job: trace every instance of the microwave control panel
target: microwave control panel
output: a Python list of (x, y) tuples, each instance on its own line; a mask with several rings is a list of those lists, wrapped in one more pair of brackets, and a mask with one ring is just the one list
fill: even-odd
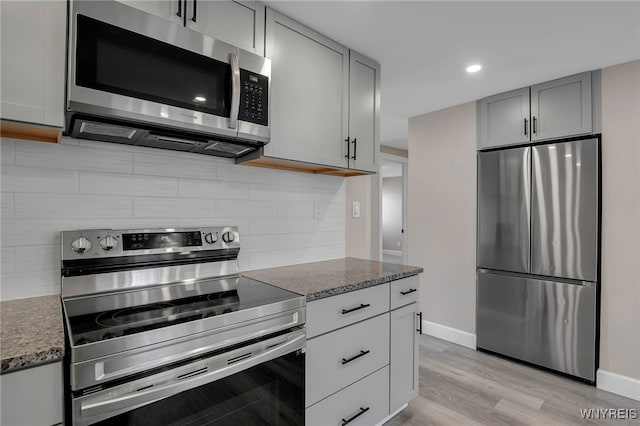
[(247, 122), (268, 126), (268, 98), (269, 78), (259, 74), (240, 69), (240, 105), (238, 119)]

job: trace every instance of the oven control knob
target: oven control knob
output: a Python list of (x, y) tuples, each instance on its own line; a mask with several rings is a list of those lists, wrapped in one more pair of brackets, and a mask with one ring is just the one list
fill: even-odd
[(82, 254), (90, 249), (92, 245), (91, 241), (84, 237), (80, 237), (76, 239), (71, 243), (71, 247), (74, 252)]
[(117, 246), (118, 242), (118, 240), (114, 237), (110, 235), (107, 235), (107, 236), (100, 240), (100, 246), (103, 250), (107, 250), (107, 251), (111, 250)]
[(230, 243), (234, 241), (235, 239), (235, 233), (233, 232), (225, 232), (224, 234), (223, 232), (222, 238), (225, 243)]
[(205, 242), (206, 242), (209, 244), (214, 244), (218, 239), (218, 233), (208, 233), (204, 235)]

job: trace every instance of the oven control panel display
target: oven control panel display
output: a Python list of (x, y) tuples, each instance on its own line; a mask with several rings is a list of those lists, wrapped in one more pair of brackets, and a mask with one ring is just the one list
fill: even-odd
[(123, 244), (123, 250), (137, 250), (187, 247), (202, 246), (201, 232), (196, 231), (192, 232), (173, 232), (151, 233), (122, 234)]
[(241, 83), (240, 96), (239, 120), (266, 126), (268, 125), (268, 102), (269, 78), (265, 76), (240, 69), (240, 79)]

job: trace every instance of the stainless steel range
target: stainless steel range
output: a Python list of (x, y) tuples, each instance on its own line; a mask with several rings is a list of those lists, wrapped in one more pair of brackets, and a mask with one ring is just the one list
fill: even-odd
[(66, 370), (66, 423), (76, 425), (100, 424), (155, 425), (293, 425), (304, 424), (305, 298), (294, 293), (240, 276), (237, 257), (241, 245), (236, 227), (212, 228), (62, 231), (62, 295), (67, 341)]

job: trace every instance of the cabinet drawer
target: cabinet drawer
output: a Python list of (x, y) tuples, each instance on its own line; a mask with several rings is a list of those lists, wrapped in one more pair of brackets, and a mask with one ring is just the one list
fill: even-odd
[(390, 283), (390, 302), (392, 310), (397, 308), (414, 302), (418, 302), (419, 298), (419, 279), (417, 275), (395, 281)]
[(370, 319), (307, 341), (306, 364), (306, 406), (309, 406), (339, 390), (355, 382), (389, 363), (389, 338), (390, 318), (388, 313)]
[(376, 424), (389, 415), (389, 368), (385, 367), (368, 376), (326, 399), (319, 402), (306, 410), (306, 425), (311, 426), (340, 426), (357, 415), (352, 421), (348, 422), (349, 426), (365, 425), (370, 426)]
[(389, 283), (379, 285), (310, 302), (307, 305), (307, 337), (311, 338), (329, 331), (355, 323), (382, 313), (389, 310)]

